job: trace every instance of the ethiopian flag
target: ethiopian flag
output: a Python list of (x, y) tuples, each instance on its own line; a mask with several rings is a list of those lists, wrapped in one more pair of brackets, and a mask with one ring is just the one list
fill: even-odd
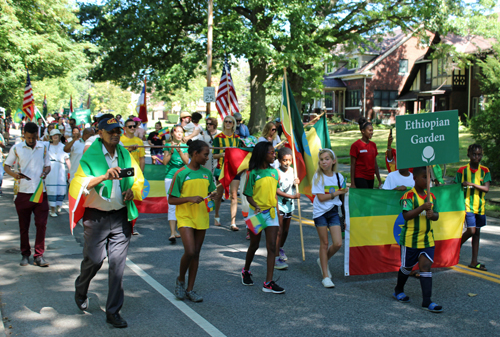
[(248, 228), (255, 234), (261, 233), (262, 229), (263, 229), (267, 227), (265, 220), (262, 214), (258, 213), (245, 219), (245, 222)]
[[(348, 206), (346, 210), (345, 256), (344, 261), (345, 275), (363, 275), (398, 271), (401, 265), (400, 254), (399, 237), (404, 221), (400, 204), (400, 200), (405, 191), (397, 191), (361, 189), (350, 189), (346, 202)], [(452, 266), (458, 264), (462, 232), (465, 215), (465, 202), (459, 184), (436, 187), (431, 189), (439, 205), (439, 220), (431, 222), (435, 241), (435, 255), (433, 268)]]
[(168, 204), (166, 196), (165, 185), (164, 181), (165, 177), (165, 166), (161, 165), (146, 164), (144, 171), (144, 186), (142, 192), (142, 200), (136, 200), (134, 201), (137, 207), (139, 213), (168, 213)]
[[(68, 197), (69, 201), (69, 206), (70, 224), (72, 232), (77, 223), (83, 216), (85, 210), (84, 205), (88, 193), (87, 186), (92, 178), (101, 176), (105, 174), (109, 168), (103, 152), (102, 140), (99, 138), (89, 147), (82, 157), (78, 168), (70, 185)], [(120, 186), (122, 193), (131, 188), (134, 195), (134, 200), (142, 200), (142, 194), (144, 179), (141, 169), (135, 160), (123, 146), (117, 145), (116, 150), (118, 157), (118, 166), (121, 168), (134, 168), (136, 176), (123, 178), (120, 181)], [(112, 180), (105, 180), (93, 188), (102, 199), (102, 204), (105, 205), (110, 199), (113, 182)], [(135, 220), (138, 216), (138, 211), (136, 206), (132, 200), (125, 202), (127, 208), (129, 221)]]
[(237, 174), (249, 168), (249, 163), (252, 153), (252, 148), (226, 148), (225, 150), (224, 163), (219, 177), (219, 181), (222, 185), (224, 187), (226, 198), (230, 197), (229, 196), (229, 186)]
[(35, 191), (32, 195), (29, 201), (32, 202), (37, 203), (41, 203), (43, 200), (43, 191), (44, 187), (43, 183), (43, 179), (40, 179), (40, 181)]

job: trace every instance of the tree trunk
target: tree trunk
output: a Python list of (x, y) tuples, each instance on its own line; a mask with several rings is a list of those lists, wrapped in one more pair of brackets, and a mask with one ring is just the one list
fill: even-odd
[(303, 110), (302, 107), (302, 88), (304, 83), (304, 79), (299, 75), (295, 73), (291, 72), (293, 73), (288, 72), (288, 81), (291, 87), (294, 97), (298, 109), (301, 114)]
[(264, 86), (267, 74), (267, 64), (263, 62), (257, 62), (253, 60), (249, 60), (250, 76), (250, 89), (251, 97), (250, 101), (251, 111), (248, 127), (249, 127), (250, 134), (261, 132), (266, 122), (266, 118), (267, 114), (266, 109), (266, 89)]

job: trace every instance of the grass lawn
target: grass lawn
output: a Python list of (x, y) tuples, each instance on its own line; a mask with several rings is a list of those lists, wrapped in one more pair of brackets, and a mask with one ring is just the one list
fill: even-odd
[[(331, 142), (332, 148), (339, 159), (339, 163), (344, 164), (350, 164), (350, 158), (349, 153), (352, 143), (361, 138), (361, 133), (358, 131), (347, 131), (345, 132), (337, 133), (331, 136)], [(473, 139), (470, 133), (466, 131), (459, 131), (459, 162), (455, 163), (447, 164), (446, 176), (450, 177), (454, 177), (459, 167), (467, 164), (469, 160), (467, 156), (467, 150), (469, 145), (473, 143)], [(389, 134), (389, 130), (374, 130), (372, 141), (376, 143), (379, 154), (377, 157), (377, 161), (379, 168), (384, 169), (386, 168), (385, 161), (385, 151), (387, 148), (387, 139)], [(396, 148), (396, 141), (393, 141), (392, 147)]]

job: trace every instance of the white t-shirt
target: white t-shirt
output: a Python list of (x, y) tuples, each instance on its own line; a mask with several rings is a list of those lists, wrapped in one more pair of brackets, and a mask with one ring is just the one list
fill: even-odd
[[(312, 190), (312, 195), (323, 194), (332, 194), (336, 191), (345, 186), (344, 178), (340, 172), (338, 174), (340, 181), (340, 185), (337, 179), (337, 173), (334, 172), (332, 177), (329, 177), (323, 174), (322, 173), (323, 181), (320, 176), (316, 184), (317, 174), (316, 172), (311, 183), (313, 183)], [(326, 201), (322, 202), (316, 197), (313, 202), (313, 219), (319, 217), (329, 211), (335, 206), (341, 206), (342, 203), (338, 195), (334, 199), (330, 199)]]
[[(70, 172), (70, 181), (72, 180), (79, 166), (80, 160), (83, 155), (84, 148), (85, 146), (85, 142), (81, 138), (76, 141), (75, 142), (71, 148), (70, 157), (71, 168), (69, 174)], [(69, 142), (73, 141), (71, 137), (68, 141)]]
[(389, 173), (384, 184), (382, 188), (386, 190), (392, 190), (397, 187), (400, 186), (404, 186), (408, 187), (413, 188), (415, 184), (413, 177), (413, 175), (410, 171), (408, 178), (400, 174), (399, 170), (396, 170), (396, 171)]

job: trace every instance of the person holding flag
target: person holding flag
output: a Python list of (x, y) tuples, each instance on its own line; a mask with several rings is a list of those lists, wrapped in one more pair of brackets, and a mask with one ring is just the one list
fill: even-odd
[[(160, 121), (159, 121), (155, 123), (155, 131), (152, 132), (148, 135), (147, 140), (149, 145), (152, 146), (162, 146), (164, 141), (165, 137), (160, 135), (160, 133), (162, 129), (162, 125)], [(160, 148), (151, 148), (150, 150), (151, 156), (161, 156), (163, 150)], [(152, 163), (155, 164), (160, 163), (156, 160)]]
[[(20, 265), (26, 267), (29, 263), (29, 258), (31, 254), (31, 250), (29, 240), (29, 230), (32, 213), (34, 215), (36, 230), (34, 264), (41, 267), (46, 267), (49, 265), (43, 257), (45, 246), (45, 235), (49, 209), (48, 201), (43, 182), (45, 178), (50, 171), (50, 160), (47, 154), (47, 150), (42, 142), (37, 141), (38, 127), (35, 123), (29, 122), (25, 125), (24, 135), (25, 141), (18, 143), (11, 148), (8, 156), (4, 164), (5, 172), (11, 176), (19, 182), (19, 189), (15, 202), (16, 210), (18, 214), (20, 231), (21, 250), (22, 258)], [(15, 162), (19, 168), (19, 172), (15, 172), (11, 169)], [(33, 199), (34, 195), (39, 197)]]
[[(133, 200), (142, 200), (142, 191), (144, 184), (144, 179), (142, 171), (134, 158), (123, 146), (119, 145), (122, 129), (114, 117), (100, 120), (98, 127), (100, 138), (93, 142), (81, 158), (79, 167), (70, 186), (70, 221), (72, 229), (83, 216), (84, 238), (83, 260), (81, 264), (80, 273), (75, 282), (75, 301), (79, 309), (83, 311), (89, 309), (87, 296), (90, 283), (101, 267), (104, 259), (108, 256), (109, 266), (109, 288), (106, 306), (106, 322), (117, 328), (127, 328), (127, 322), (120, 316), (119, 312), (124, 302), (123, 277), (128, 248), (132, 232), (132, 221), (138, 218), (138, 211)], [(122, 178), (119, 173), (125, 169), (133, 169), (134, 175)]]

